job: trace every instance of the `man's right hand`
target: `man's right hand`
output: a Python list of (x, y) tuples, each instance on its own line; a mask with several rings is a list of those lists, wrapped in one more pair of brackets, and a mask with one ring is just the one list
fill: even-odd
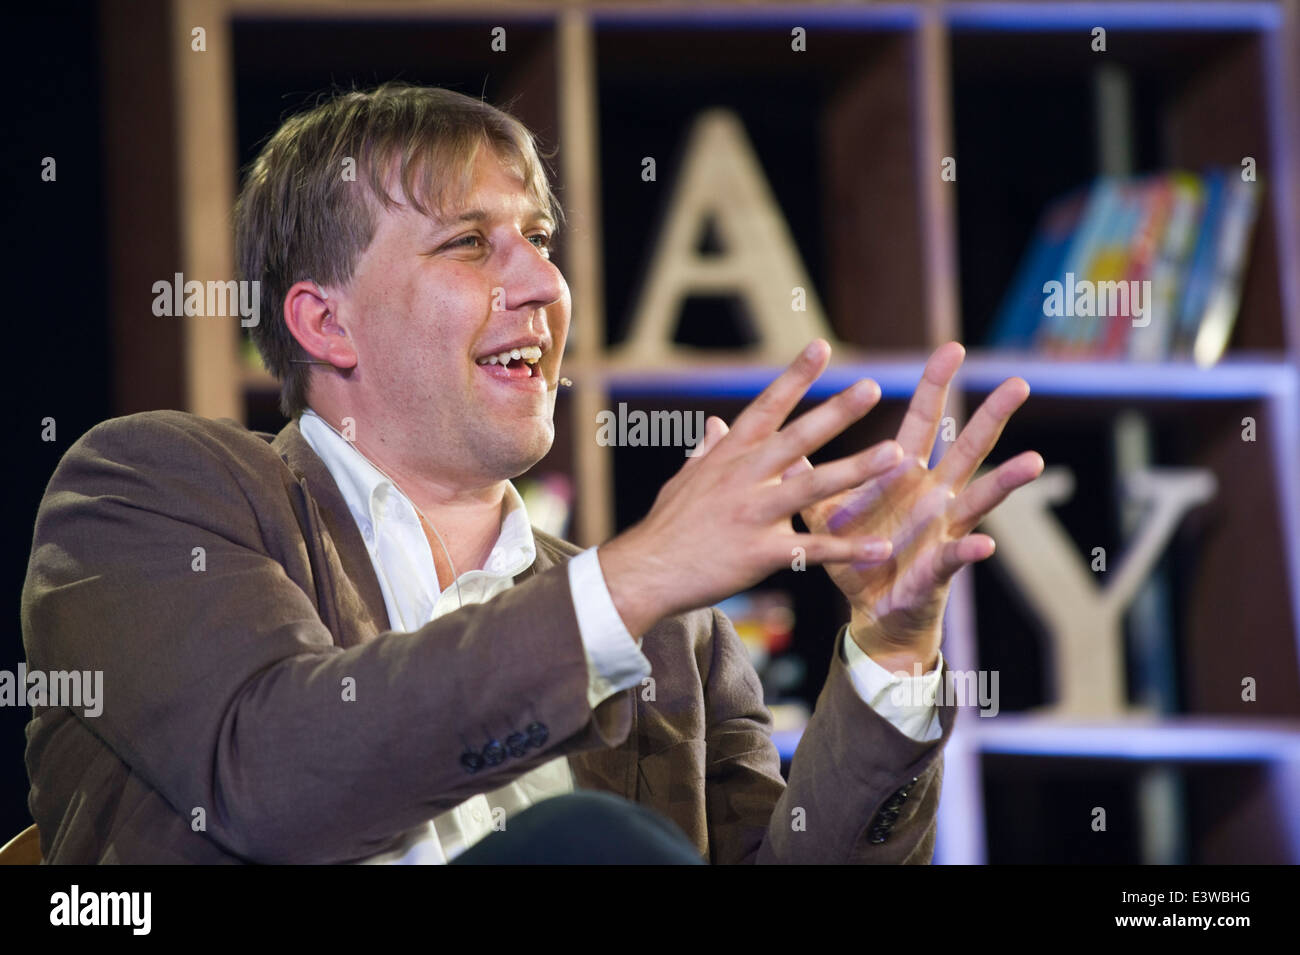
[(890, 558), (891, 541), (878, 537), (842, 537), (831, 534), (798, 534), (792, 528), (791, 517), (810, 505), (887, 472), (904, 458), (897, 441), (887, 440), (856, 454), (781, 478), (876, 405), (882, 392), (874, 381), (863, 379), (799, 417), (783, 430), (781, 426), (828, 364), (830, 347), (821, 339), (812, 342), (796, 360), (739, 415), (729, 432), (721, 419), (710, 417), (697, 452), (661, 490), (646, 518), (599, 548), (598, 557), (611, 597), (628, 631), (637, 639), (663, 617), (717, 603), (791, 564), (800, 547), (806, 563), (880, 563)]

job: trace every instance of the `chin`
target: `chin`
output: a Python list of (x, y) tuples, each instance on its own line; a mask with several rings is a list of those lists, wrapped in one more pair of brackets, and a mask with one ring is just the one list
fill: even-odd
[(521, 442), (509, 449), (501, 448), (501, 471), (507, 479), (516, 478), (530, 470), (544, 458), (551, 449), (554, 439), (554, 431), (552, 426), (543, 432), (539, 431), (532, 440)]

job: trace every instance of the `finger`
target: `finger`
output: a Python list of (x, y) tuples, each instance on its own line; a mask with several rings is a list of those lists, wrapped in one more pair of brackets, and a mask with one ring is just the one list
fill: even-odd
[(829, 345), (822, 339), (815, 339), (763, 392), (740, 413), (731, 429), (737, 443), (745, 444), (765, 438), (778, 430), (826, 366), (830, 353)]
[(843, 563), (874, 566), (888, 560), (892, 552), (892, 543), (886, 538), (867, 536), (843, 537), (824, 534), (791, 534), (786, 539), (788, 552), (793, 556), (801, 556), (810, 564)]
[(922, 377), (910, 403), (897, 438), (907, 454), (916, 456), (925, 461), (929, 460), (946, 405), (949, 386), (964, 358), (965, 349), (957, 342), (950, 342), (935, 350), (927, 362)]
[(888, 440), (857, 454), (821, 465), (792, 477), (765, 492), (759, 503), (758, 512), (762, 520), (775, 520), (801, 511), (810, 505), (847, 489), (855, 487), (892, 469), (902, 458), (902, 450), (896, 441)]
[[(805, 455), (789, 466), (782, 475), (782, 481), (788, 480), (804, 472), (813, 470), (813, 466)], [(818, 522), (814, 515), (815, 504), (801, 510), (800, 515), (810, 531), (820, 533), (826, 530), (823, 522)]]
[(805, 471), (811, 470), (814, 467), (806, 456), (801, 456), (799, 460), (790, 465), (782, 475), (783, 481), (795, 476)]
[(1029, 451), (1015, 457), (974, 481), (959, 495), (953, 505), (950, 516), (950, 532), (956, 535), (965, 535), (975, 528), (984, 517), (995, 508), (1013, 491), (1036, 479), (1043, 471), (1044, 461), (1037, 452)]
[(881, 391), (877, 383), (869, 379), (862, 379), (802, 415), (779, 432), (775, 439), (769, 441), (753, 460), (753, 474), (761, 479), (783, 471), (800, 458), (820, 448), (854, 422), (860, 419), (880, 401)]
[(1023, 378), (1013, 377), (1005, 381), (987, 397), (947, 451), (935, 469), (936, 479), (957, 489), (964, 487), (994, 447), (1011, 415), (1027, 400), (1030, 390), (1028, 383)]
[(705, 433), (698, 445), (687, 452), (688, 456), (694, 459), (702, 458), (710, 453), (730, 430), (725, 421), (718, 416), (710, 416), (705, 422)]
[(947, 583), (954, 574), (963, 567), (988, 558), (995, 552), (995, 544), (992, 538), (983, 534), (974, 534), (955, 540), (949, 541), (939, 547), (933, 559), (932, 572), (936, 586)]

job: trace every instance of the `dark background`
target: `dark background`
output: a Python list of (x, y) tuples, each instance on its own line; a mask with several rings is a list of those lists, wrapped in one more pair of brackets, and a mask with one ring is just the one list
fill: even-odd
[[(106, 256), (97, 8), (92, 2), (73, 0), (53, 10), (7, 9), (3, 60), (5, 104), (3, 216), (6, 269), (7, 397), (10, 437), (4, 499), (7, 544), (3, 549), (4, 597), (10, 623), (0, 656), (0, 669), (13, 671), (24, 657), (18, 611), (36, 511), (47, 481), (63, 452), (91, 426), (113, 415)], [(26, 806), (28, 784), (23, 759), (28, 708), (0, 707), (0, 844), (32, 822)], [(56, 182), (41, 181), (41, 160), (48, 155), (56, 158)], [(42, 418), (55, 418), (57, 441), (41, 441)]]

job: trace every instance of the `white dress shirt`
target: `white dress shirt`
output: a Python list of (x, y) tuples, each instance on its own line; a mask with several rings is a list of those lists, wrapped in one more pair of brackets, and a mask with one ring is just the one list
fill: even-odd
[[(415, 508), (405, 494), (309, 408), (298, 421), (301, 433), (332, 475), (369, 551), (393, 630), (410, 632), (466, 604), (483, 603), (512, 586), (514, 578), (532, 565), (536, 557), (535, 542), (522, 499), (507, 481), (499, 536), (482, 569), (466, 570), (441, 592), (432, 553)], [(410, 833), (399, 847), (363, 861), (370, 863), (443, 864), (451, 860), (518, 813), (541, 800), (573, 791), (573, 779), (566, 757), (557, 757), (492, 792), (476, 795)], [(567, 565), (572, 598), (588, 665), (588, 703), (593, 709), (610, 695), (640, 684), (652, 667), (618, 615), (602, 574), (595, 547), (572, 558)], [(895, 699), (932, 699), (942, 666), (918, 677), (893, 675), (867, 656), (845, 633), (844, 652), (854, 686), (861, 697), (902, 732), (918, 740), (935, 740), (942, 734), (935, 705), (898, 705)], [(932, 695), (895, 694), (894, 687), (916, 681)]]

